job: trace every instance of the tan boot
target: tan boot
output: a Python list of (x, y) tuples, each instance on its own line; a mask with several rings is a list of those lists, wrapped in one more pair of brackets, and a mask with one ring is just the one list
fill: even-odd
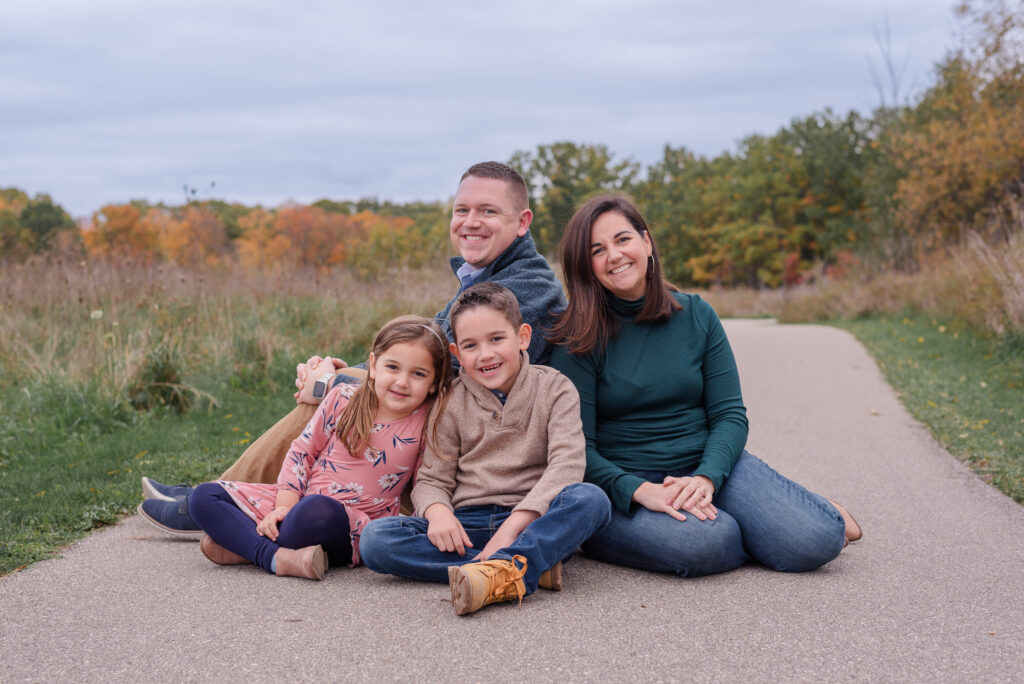
[(560, 561), (543, 573), (539, 579), (538, 586), (541, 588), (554, 591), (561, 591), (563, 588), (563, 569), (562, 562)]
[(522, 567), (517, 567), (515, 561), (500, 559), (490, 560), (449, 567), (449, 578), (453, 606), (457, 615), (461, 615), (477, 611), (484, 606), (499, 601), (521, 600), (525, 593), (525, 586), (522, 578), (526, 570), (526, 558), (518, 555), (513, 558), (520, 563)]
[(287, 576), (300, 577), (317, 580), (323, 580), (328, 564), (328, 560), (322, 546), (314, 545), (299, 549), (280, 548), (275, 555), (276, 569), (276, 576)]
[(227, 549), (215, 541), (208, 535), (204, 535), (200, 541), (200, 549), (203, 555), (211, 561), (217, 564), (223, 565), (250, 564), (248, 559)]

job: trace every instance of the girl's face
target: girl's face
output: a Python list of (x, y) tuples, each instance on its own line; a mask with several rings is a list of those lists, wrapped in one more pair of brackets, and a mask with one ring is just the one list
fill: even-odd
[(426, 400), (429, 394), (434, 391), (435, 375), (433, 357), (423, 344), (416, 342), (394, 344), (378, 356), (371, 353), (369, 375), (379, 402), (375, 421), (380, 422), (393, 422), (409, 415)]
[(598, 217), (591, 230), (591, 264), (594, 275), (601, 284), (613, 294), (621, 299), (632, 301), (639, 299), (645, 295), (648, 260), (654, 250), (646, 233), (641, 235), (622, 213), (609, 210)]

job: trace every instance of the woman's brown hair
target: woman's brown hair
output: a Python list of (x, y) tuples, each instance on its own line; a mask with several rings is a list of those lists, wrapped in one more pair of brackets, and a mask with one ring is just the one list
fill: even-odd
[[(417, 342), (423, 345), (433, 359), (434, 381), (433, 389), (436, 405), (431, 415), (439, 417), (448, 401), (452, 380), (451, 358), (446, 337), (441, 329), (432, 320), (418, 316), (408, 315), (398, 317), (386, 323), (376, 335), (371, 350), (374, 357), (378, 358), (395, 344)], [(348, 404), (337, 419), (336, 430), (347, 449), (354, 455), (365, 449), (373, 432), (374, 421), (379, 405), (372, 378), (368, 378), (357, 390)], [(431, 436), (432, 441), (436, 440), (437, 420)]]
[(600, 216), (608, 212), (616, 212), (622, 215), (642, 237), (645, 233), (651, 241), (652, 253), (648, 260), (644, 305), (635, 317), (636, 322), (654, 322), (668, 319), (674, 310), (682, 309), (681, 305), (672, 295), (676, 288), (663, 279), (657, 247), (639, 210), (627, 198), (617, 195), (601, 195), (583, 203), (569, 221), (559, 247), (563, 275), (568, 293), (569, 304), (566, 310), (559, 314), (549, 336), (554, 343), (564, 345), (574, 354), (586, 354), (595, 349), (603, 349), (609, 338), (617, 332), (618, 324), (609, 307), (607, 290), (602, 286), (593, 272), (591, 250), (593, 225)]

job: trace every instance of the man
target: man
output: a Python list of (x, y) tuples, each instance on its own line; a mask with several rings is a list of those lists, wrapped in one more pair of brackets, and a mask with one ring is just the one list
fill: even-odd
[[(523, 319), (535, 332), (528, 349), (531, 364), (547, 364), (552, 348), (542, 333), (551, 327), (554, 315), (565, 308), (566, 302), (562, 289), (545, 259), (537, 251), (529, 231), (533, 215), (529, 208), (527, 187), (522, 177), (512, 167), (493, 161), (473, 165), (462, 176), (454, 199), (450, 227), (450, 240), (461, 256), (450, 258), (451, 269), (461, 282), (458, 292), (435, 318), (447, 335), (452, 337), (448, 313), (458, 294), (474, 283), (487, 281), (499, 283), (514, 292), (521, 309)], [(322, 359), (315, 357), (297, 367), (297, 407), (254, 442), (219, 479), (249, 482), (275, 482), (290, 444), (301, 432), (311, 417), (326, 388), (338, 380), (334, 364), (321, 368)], [(193, 488), (185, 486), (169, 486), (143, 477), (143, 488), (146, 498), (138, 510), (148, 521), (170, 533), (194, 536), (202, 533), (188, 515), (188, 498)], [(352, 376), (363, 377), (353, 368)]]

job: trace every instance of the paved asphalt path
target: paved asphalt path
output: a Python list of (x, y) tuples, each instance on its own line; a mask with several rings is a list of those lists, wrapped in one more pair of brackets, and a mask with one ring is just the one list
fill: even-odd
[(940, 447), (902, 407), (870, 357), (848, 333), (830, 328), (745, 320), (725, 322), (737, 356), (752, 428), (748, 448), (786, 475), (846, 505), (864, 526), (866, 536), (821, 570), (792, 576), (749, 566), (719, 577), (684, 579), (619, 568), (576, 557), (566, 568), (567, 589), (560, 593), (540, 591), (521, 603), (494, 606), (458, 619), (449, 604), (447, 587), (375, 575), (366, 569), (332, 570), (324, 582), (276, 578), (250, 567), (216, 567), (201, 556), (195, 543), (166, 538), (135, 515), (70, 547), (62, 556), (0, 579), (0, 681), (176, 681), (385, 680), (424, 681), (685, 681), (777, 680), (1024, 681), (1024, 508), (983, 483)]

